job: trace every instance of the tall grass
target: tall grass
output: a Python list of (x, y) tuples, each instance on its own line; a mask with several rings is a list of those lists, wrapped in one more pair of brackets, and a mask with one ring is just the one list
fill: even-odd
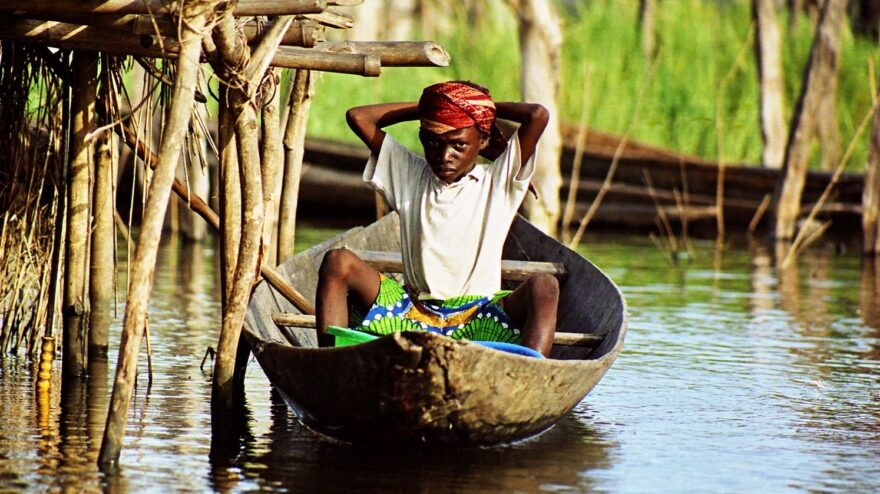
[[(761, 155), (757, 77), (754, 53), (750, 47), (739, 65), (733, 65), (752, 28), (749, 2), (745, 0), (675, 0), (658, 4), (656, 26), (660, 62), (650, 90), (646, 95), (641, 117), (632, 135), (636, 139), (714, 160), (718, 153), (715, 124), (716, 98), (721, 89), (724, 155), (727, 162), (758, 163)], [(453, 13), (452, 32), (434, 36), (451, 54), (453, 61), (449, 68), (386, 68), (377, 80), (327, 73), (320, 80), (308, 130), (312, 135), (353, 140), (344, 122), (344, 110), (352, 106), (383, 101), (416, 100), (425, 85), (446, 79), (470, 79), (489, 86), (497, 100), (519, 99), (519, 58), (516, 20), (503, 3), (483, 2), (483, 15), (476, 19), (462, 8)], [(622, 134), (633, 111), (636, 96), (650, 64), (641, 49), (636, 0), (591, 0), (579, 2), (568, 1), (559, 9), (563, 19), (564, 42), (561, 61), (560, 110), (562, 120), (578, 121), (582, 106), (587, 103), (592, 127)], [(878, 60), (877, 46), (853, 36), (847, 24), (842, 35), (842, 58), (838, 98), (838, 116), (842, 147), (850, 140), (859, 121), (870, 106), (868, 59)], [(791, 33), (786, 13), (781, 11), (779, 21), (782, 34), (787, 120), (799, 92), (812, 38), (811, 25), (805, 17)], [(393, 132), (407, 145), (417, 147), (414, 123)], [(866, 139), (852, 156), (849, 169), (860, 169), (867, 153)], [(585, 65), (589, 66), (591, 87), (585, 102), (580, 79)], [(733, 70), (732, 79), (720, 89), (722, 79)]]

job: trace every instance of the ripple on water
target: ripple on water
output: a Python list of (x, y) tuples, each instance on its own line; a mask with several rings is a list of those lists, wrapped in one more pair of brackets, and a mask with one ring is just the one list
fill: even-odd
[[(153, 385), (147, 389), (144, 360), (130, 412), (121, 472), (105, 477), (95, 465), (116, 356), (111, 354), (103, 386), (97, 378), (62, 402), (57, 362), (55, 384), (44, 402), (34, 399), (32, 365), (22, 358), (6, 357), (0, 363), (0, 490), (152, 492), (264, 492), (539, 492), (878, 492), (880, 487), (880, 324), (871, 319), (878, 297), (855, 257), (803, 257), (799, 272), (779, 279), (761, 252), (727, 251), (716, 272), (712, 251), (696, 252), (690, 265), (671, 266), (649, 245), (596, 239), (589, 246), (594, 259), (622, 286), (630, 309), (630, 327), (622, 355), (591, 394), (553, 428), (538, 438), (502, 448), (442, 451), (388, 451), (377, 445), (355, 447), (324, 441), (300, 425), (282, 402), (271, 396), (270, 386), (257, 365), (251, 362), (246, 376), (247, 408), (234, 457), (210, 462), (210, 368), (198, 370), (207, 346), (216, 346), (220, 309), (215, 296), (213, 254), (207, 247), (198, 260), (180, 246), (164, 245), (150, 315), (154, 371)], [(118, 348), (119, 321), (115, 322), (111, 352)]]

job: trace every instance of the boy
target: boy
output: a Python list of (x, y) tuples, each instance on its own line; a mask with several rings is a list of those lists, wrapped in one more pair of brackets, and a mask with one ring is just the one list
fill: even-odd
[[(333, 249), (325, 255), (319, 273), (316, 310), (319, 343), (324, 347), (333, 343), (326, 331), (328, 325), (349, 327), (349, 302), (355, 329), (377, 334), (403, 330), (430, 330), (456, 338), (487, 339), (519, 343), (548, 355), (553, 341), (559, 290), (557, 280), (551, 275), (534, 275), (512, 292), (500, 291), (500, 264), (503, 243), (518, 208), (528, 190), (534, 167), (534, 152), (549, 116), (542, 105), (522, 103), (494, 103), (484, 87), (469, 82), (453, 81), (426, 87), (418, 103), (388, 103), (351, 108), (347, 113), (348, 124), (372, 152), (364, 173), (364, 180), (382, 194), (389, 206), (399, 214), (405, 287), (383, 276), (347, 249)], [(424, 149), (425, 158), (410, 152), (382, 130), (386, 125), (420, 119), (419, 137)], [(519, 123), (519, 128), (507, 144), (495, 124), (496, 117)], [(478, 153), (494, 161), (487, 165), (476, 165)]]

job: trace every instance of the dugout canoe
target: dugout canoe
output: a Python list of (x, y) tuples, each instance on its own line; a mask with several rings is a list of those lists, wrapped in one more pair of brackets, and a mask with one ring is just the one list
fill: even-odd
[[(593, 264), (518, 217), (512, 226), (504, 248), (504, 259), (563, 263), (567, 273), (560, 278), (561, 292), (557, 331), (597, 335), (595, 346), (554, 346), (549, 359), (538, 359), (505, 353), (465, 341), (456, 341), (429, 333), (411, 332), (389, 335), (361, 345), (337, 348), (317, 348), (314, 329), (276, 326), (272, 316), (298, 311), (264, 281), (256, 287), (247, 313), (243, 335), (271, 383), (306, 426), (324, 435), (347, 442), (418, 443), (448, 443), (472, 445), (493, 445), (525, 439), (546, 430), (584, 398), (608, 370), (621, 350), (627, 325), (625, 300), (617, 286)], [(276, 269), (313, 300), (318, 268), (326, 250), (343, 246), (356, 250), (399, 251), (398, 220), (393, 213), (366, 227), (355, 228), (285, 261)]]
[[(634, 141), (629, 139), (624, 147), (612, 182), (590, 227), (635, 230), (657, 230), (661, 212), (672, 223), (688, 223), (691, 234), (711, 238), (715, 236), (717, 186), (720, 168), (715, 162)], [(327, 222), (333, 218), (361, 218), (374, 212), (374, 192), (360, 177), (370, 152), (362, 145), (310, 138), (305, 143), (305, 166), (299, 200), (300, 216)], [(769, 224), (766, 206), (782, 176), (780, 169), (769, 169), (753, 164), (731, 164), (724, 167), (724, 217), (728, 232), (746, 231), (753, 221), (765, 229)], [(580, 174), (574, 185), (577, 189), (573, 229), (590, 206), (601, 188), (621, 140), (620, 136), (589, 128), (584, 137)], [(839, 177), (819, 217), (832, 220), (835, 231), (845, 235), (860, 231), (861, 201), (864, 179), (861, 173), (844, 173)], [(565, 204), (572, 184), (570, 178), (581, 129), (570, 125), (562, 125), (563, 148), (560, 164), (563, 182), (559, 199)], [(805, 178), (801, 214), (807, 215), (832, 179), (831, 171), (809, 170)]]

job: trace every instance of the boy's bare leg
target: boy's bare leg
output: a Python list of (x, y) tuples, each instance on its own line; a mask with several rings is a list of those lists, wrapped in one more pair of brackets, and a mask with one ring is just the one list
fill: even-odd
[(557, 310), (559, 295), (559, 284), (554, 276), (546, 274), (541, 274), (530, 277), (508, 296), (503, 299), (503, 306), (511, 320), (522, 328), (522, 344), (538, 351), (547, 357), (552, 347), (556, 326)]
[(333, 337), (327, 334), (327, 327), (330, 325), (348, 327), (348, 301), (350, 295), (353, 302), (361, 306), (365, 313), (375, 301), (379, 291), (380, 283), (380, 274), (368, 265), (353, 252), (347, 249), (332, 249), (325, 254), (320, 268), (316, 293), (316, 318), (319, 346), (333, 346)]

